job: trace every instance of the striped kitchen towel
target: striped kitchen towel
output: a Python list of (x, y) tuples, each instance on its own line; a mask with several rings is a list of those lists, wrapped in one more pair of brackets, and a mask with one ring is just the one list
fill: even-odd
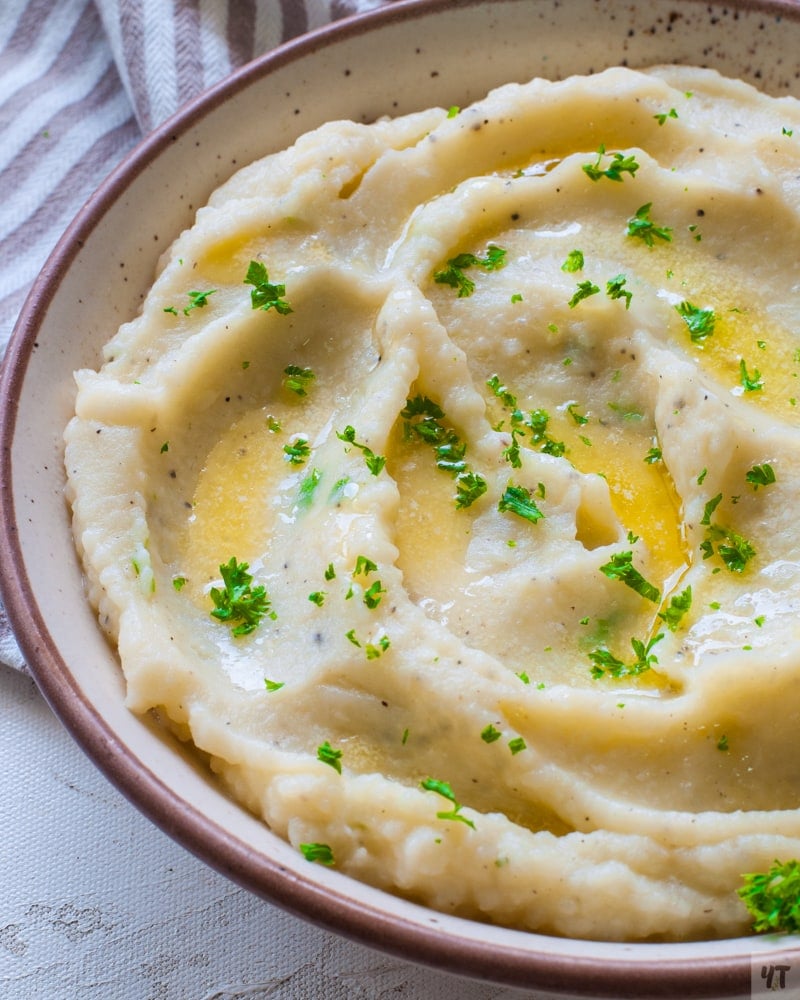
[[(65, 228), (93, 190), (142, 136), (186, 102), (239, 66), (287, 40), (340, 18), (371, 9), (391, 0), (5, 0), (0, 0), (0, 356), (5, 347), (30, 285)], [(0, 662), (23, 669), (23, 661), (0, 606)]]

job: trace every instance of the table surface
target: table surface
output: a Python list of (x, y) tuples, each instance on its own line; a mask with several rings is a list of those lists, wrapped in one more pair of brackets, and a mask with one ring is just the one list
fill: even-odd
[(537, 994), (460, 978), (405, 962), (312, 926), (230, 883), (168, 838), (126, 800), (87, 759), (49, 709), (30, 677), (0, 665), (0, 873), (0, 999), (18, 1000), (267, 1000), (536, 1000)]

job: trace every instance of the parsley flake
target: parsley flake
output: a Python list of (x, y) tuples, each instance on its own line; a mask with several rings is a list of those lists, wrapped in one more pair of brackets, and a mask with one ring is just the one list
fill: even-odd
[(672, 242), (672, 228), (657, 225), (649, 218), (652, 202), (640, 206), (632, 217), (628, 219), (626, 232), (627, 236), (641, 239), (649, 247), (653, 247), (656, 239), (668, 242)]
[(382, 586), (380, 581), (376, 579), (365, 592), (363, 598), (363, 603), (370, 609), (375, 609), (380, 603), (382, 596), (387, 592)]
[(673, 595), (668, 606), (662, 611), (658, 612), (658, 617), (663, 620), (670, 631), (676, 631), (679, 624), (691, 607), (692, 601), (692, 589), (689, 584), (680, 594)]
[(561, 270), (568, 273), (573, 273), (581, 271), (584, 266), (584, 255), (582, 251), (578, 249), (571, 250), (561, 266)]
[(624, 298), (626, 310), (629, 309), (632, 297), (632, 292), (624, 288), (628, 278), (623, 274), (619, 274), (606, 282), (606, 294), (613, 300)]
[(645, 578), (632, 564), (633, 553), (629, 550), (614, 554), (609, 562), (599, 567), (600, 571), (611, 580), (619, 580), (645, 598), (657, 604), (660, 599), (660, 591), (655, 586), (648, 582)]
[(337, 437), (344, 442), (353, 446), (361, 451), (368, 469), (372, 475), (378, 476), (386, 464), (386, 457), (376, 455), (370, 448), (356, 440), (355, 430), (351, 425), (347, 425), (343, 432), (337, 432)]
[(311, 449), (306, 436), (298, 436), (293, 443), (283, 445), (284, 459), (290, 463), (296, 465), (301, 465), (305, 463), (309, 457)]
[(498, 740), (502, 737), (502, 733), (494, 725), (490, 723), (480, 733), (481, 738), (485, 743), (490, 744)]
[(653, 116), (660, 126), (662, 126), (666, 123), (667, 119), (676, 119), (679, 117), (676, 110), (673, 106), (668, 112), (658, 113)]
[(509, 483), (498, 503), (498, 511), (512, 513), (535, 524), (545, 517), (533, 498), (530, 490), (523, 486)]
[(448, 783), (431, 778), (426, 778), (421, 783), (421, 787), (427, 791), (432, 791), (443, 797), (452, 803), (453, 808), (450, 810), (437, 812), (437, 818), (445, 820), (450, 820), (462, 822), (474, 830), (475, 828), (474, 822), (460, 813), (462, 806), (458, 802), (452, 789)]
[(317, 760), (329, 765), (340, 774), (342, 773), (341, 759), (343, 754), (341, 750), (333, 748), (327, 740), (317, 748)]
[(493, 271), (502, 268), (505, 264), (506, 250), (493, 244), (488, 245), (485, 257), (480, 257), (470, 253), (461, 253), (448, 260), (445, 268), (435, 272), (433, 276), (434, 282), (447, 285), (456, 289), (459, 297), (468, 297), (472, 295), (475, 287), (474, 282), (464, 272), (468, 267), (480, 267), (487, 271)]
[(568, 303), (569, 308), (575, 308), (578, 303), (600, 292), (600, 287), (587, 279), (579, 283), (575, 292)]
[(751, 392), (763, 390), (763, 381), (760, 373), (758, 369), (754, 369), (752, 375), (749, 374), (747, 368), (744, 358), (741, 358), (739, 363), (740, 379), (740, 383), (745, 392)]
[(487, 491), (488, 485), (484, 477), (473, 471), (467, 471), (459, 474), (456, 480), (456, 488), (455, 505), (457, 509), (463, 509), (469, 507)]
[(674, 307), (684, 321), (689, 331), (692, 342), (700, 343), (713, 334), (715, 327), (715, 314), (712, 308), (700, 308), (685, 300)]
[(245, 284), (252, 285), (251, 296), (251, 305), (254, 310), (260, 309), (265, 311), (273, 309), (280, 314), (285, 315), (293, 312), (292, 306), (283, 298), (285, 294), (285, 285), (270, 282), (267, 270), (264, 264), (258, 261), (251, 260), (244, 280)]
[(264, 616), (276, 617), (272, 611), (270, 601), (263, 586), (252, 587), (253, 578), (248, 572), (249, 564), (245, 562), (240, 563), (232, 556), (228, 563), (219, 566), (225, 589), (211, 587), (209, 594), (215, 606), (210, 613), (216, 620), (234, 625), (231, 635), (238, 637), (252, 633)]
[(188, 316), (195, 308), (204, 308), (208, 303), (209, 297), (217, 291), (214, 289), (204, 291), (190, 291), (187, 293), (190, 301), (189, 305), (183, 309), (184, 315)]
[(766, 463), (753, 466), (745, 475), (745, 480), (753, 486), (754, 491), (757, 491), (759, 487), (765, 487), (776, 482), (775, 472), (770, 464)]
[(322, 472), (316, 468), (312, 468), (308, 474), (300, 484), (298, 492), (298, 507), (305, 509), (309, 507), (312, 503), (316, 489), (322, 477)]
[(743, 885), (737, 892), (753, 919), (753, 930), (758, 933), (773, 932), (795, 933), (800, 931), (800, 862), (796, 860), (784, 862), (776, 860), (766, 873), (751, 873), (743, 875)]
[(634, 661), (628, 664), (616, 657), (605, 647), (599, 647), (592, 651), (588, 655), (593, 664), (591, 675), (595, 680), (607, 675), (616, 679), (627, 676), (637, 676), (650, 669), (652, 665), (658, 663), (658, 659), (652, 652), (653, 647), (664, 638), (664, 633), (659, 633), (646, 643), (642, 640), (634, 638), (630, 640), (635, 657)]
[(284, 378), (282, 383), (285, 388), (301, 398), (307, 396), (309, 387), (315, 378), (315, 374), (311, 368), (302, 368), (296, 365), (288, 365), (284, 370)]
[(632, 178), (640, 167), (634, 155), (625, 156), (622, 152), (611, 153), (611, 162), (606, 169), (600, 169), (601, 162), (606, 153), (605, 146), (601, 144), (598, 148), (596, 162), (582, 165), (583, 172), (593, 181), (598, 181), (604, 177), (610, 180), (619, 182), (623, 180), (622, 173), (628, 173)]
[(312, 842), (299, 844), (299, 848), (301, 852), (308, 861), (315, 862), (328, 866), (332, 866), (335, 862), (332, 850), (328, 844)]

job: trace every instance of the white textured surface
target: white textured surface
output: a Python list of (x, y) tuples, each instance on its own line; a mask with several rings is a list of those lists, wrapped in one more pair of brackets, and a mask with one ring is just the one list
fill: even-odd
[(395, 959), (312, 926), (243, 891), (205, 866), (147, 821), (114, 789), (72, 741), (28, 677), (0, 665), (0, 896), (0, 1000), (382, 1000), (536, 1000), (536, 994), (461, 979)]

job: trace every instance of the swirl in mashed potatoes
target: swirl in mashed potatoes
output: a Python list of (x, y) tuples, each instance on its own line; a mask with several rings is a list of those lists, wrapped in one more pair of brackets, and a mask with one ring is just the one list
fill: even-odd
[(750, 920), (737, 892), (742, 874), (800, 854), (800, 530), (800, 276), (800, 105), (704, 70), (662, 67), (504, 86), (468, 109), (436, 109), (371, 124), (332, 122), (240, 172), (218, 190), (167, 254), (140, 314), (112, 337), (100, 371), (79, 371), (76, 415), (66, 431), (69, 499), (92, 602), (119, 652), (132, 711), (157, 711), (200, 749), (234, 796), (313, 860), (445, 912), (546, 933), (613, 940), (701, 938), (745, 934)]

